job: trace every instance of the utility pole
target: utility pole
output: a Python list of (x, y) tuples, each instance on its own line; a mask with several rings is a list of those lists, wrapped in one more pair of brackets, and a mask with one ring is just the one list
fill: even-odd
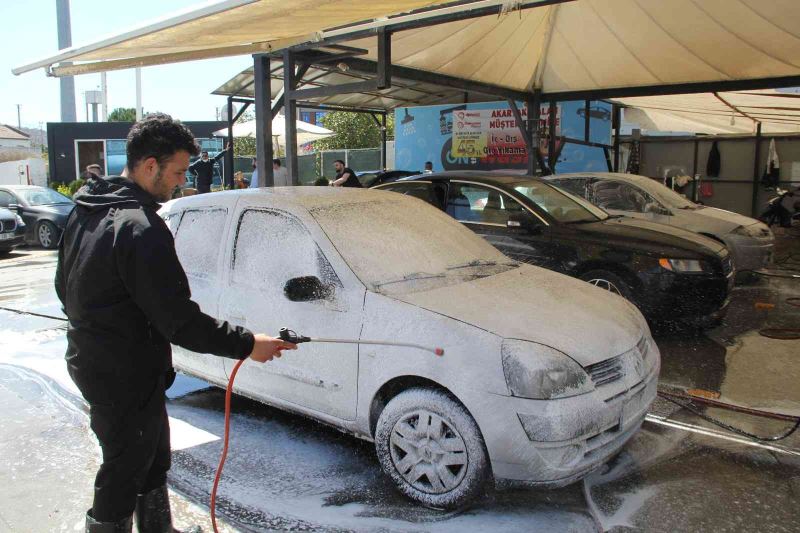
[[(61, 103), (61, 122), (77, 122), (76, 114), (75, 93), (74, 77), (60, 77)], [(56, 0), (58, 41), (59, 51), (71, 47), (71, 29), (69, 0)], [(70, 62), (63, 62), (62, 66), (72, 65)]]
[(142, 90), (141, 85), (141, 71), (140, 67), (135, 69), (136, 79), (136, 122), (142, 120), (142, 111), (141, 94)]
[(18, 120), (18, 129), (21, 128), (20, 104), (16, 104), (17, 108)]
[(106, 72), (102, 72), (101, 75), (102, 106), (102, 121), (107, 123), (108, 119), (108, 92)]

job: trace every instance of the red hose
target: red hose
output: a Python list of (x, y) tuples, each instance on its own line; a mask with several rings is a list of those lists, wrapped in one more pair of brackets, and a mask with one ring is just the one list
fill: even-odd
[(212, 526), (215, 533), (218, 533), (215, 511), (217, 490), (227, 455), (228, 450), (230, 423), (231, 401), (233, 383), (236, 375), (239, 369), (246, 359), (242, 359), (236, 363), (231, 373), (226, 390), (225, 401), (225, 416), (224, 431), (223, 448), (213, 485), (210, 498), (210, 509)]

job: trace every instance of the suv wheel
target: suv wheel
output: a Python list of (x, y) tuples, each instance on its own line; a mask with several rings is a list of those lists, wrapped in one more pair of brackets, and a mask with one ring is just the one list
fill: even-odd
[(465, 408), (444, 392), (422, 388), (413, 388), (400, 393), (387, 404), (377, 422), (375, 444), (380, 465), (406, 496), (426, 506), (441, 509), (458, 508), (468, 503), (483, 491), (490, 472), (485, 445), (477, 424)]

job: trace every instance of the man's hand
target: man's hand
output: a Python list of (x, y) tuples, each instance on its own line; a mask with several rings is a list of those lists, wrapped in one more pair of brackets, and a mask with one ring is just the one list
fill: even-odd
[(282, 350), (293, 350), (297, 349), (297, 345), (286, 342), (280, 339), (257, 333), (254, 337), (254, 348), (249, 358), (257, 362), (263, 363), (271, 360), (276, 357), (280, 358)]

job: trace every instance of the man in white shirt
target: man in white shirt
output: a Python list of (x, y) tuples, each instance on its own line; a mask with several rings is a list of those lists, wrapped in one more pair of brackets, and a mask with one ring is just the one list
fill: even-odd
[(289, 180), (288, 174), (288, 170), (281, 166), (280, 159), (275, 158), (273, 162), (274, 180), (275, 184), (291, 184)]
[(249, 188), (257, 188), (259, 187), (258, 180), (258, 172), (256, 162), (256, 158), (253, 158), (252, 161), (253, 172), (250, 179), (250, 183)]

